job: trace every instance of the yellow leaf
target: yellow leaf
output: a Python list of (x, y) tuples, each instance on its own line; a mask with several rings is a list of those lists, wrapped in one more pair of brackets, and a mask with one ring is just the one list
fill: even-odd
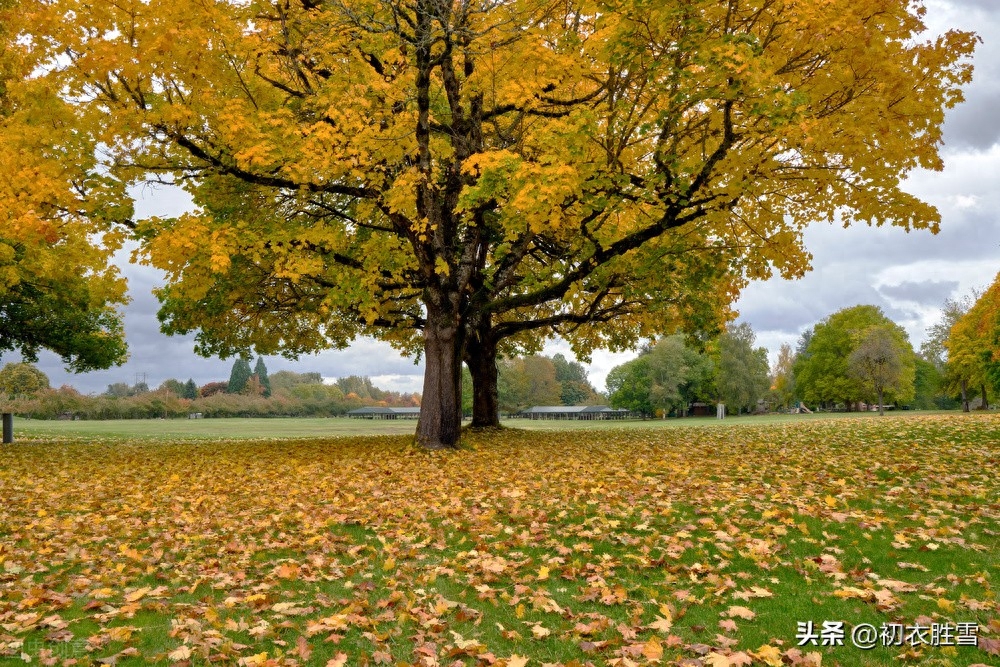
[(245, 657), (239, 659), (238, 664), (244, 667), (261, 667), (268, 661), (268, 655), (267, 651)]
[(655, 621), (650, 624), (646, 627), (665, 633), (669, 632), (672, 627), (672, 622), (669, 618), (665, 618), (661, 616), (657, 616)]
[(728, 657), (717, 652), (711, 652), (703, 658), (703, 663), (711, 667), (731, 667), (731, 663)]
[(127, 602), (136, 602), (142, 598), (151, 591), (151, 587), (143, 587), (129, 593), (124, 596), (124, 600)]
[(190, 647), (186, 645), (182, 645), (168, 654), (168, 658), (172, 661), (176, 662), (189, 659), (192, 654)]
[(941, 609), (947, 612), (955, 612), (955, 602), (944, 598), (938, 598), (937, 601), (937, 606)]
[(507, 659), (506, 663), (507, 667), (524, 667), (529, 663), (529, 658), (521, 656), (515, 655)]
[(751, 610), (742, 606), (730, 606), (726, 613), (729, 617), (738, 617), (747, 620), (752, 620), (757, 615)]
[(546, 566), (541, 566), (538, 572), (537, 579), (540, 580), (545, 580), (549, 578), (550, 568)]
[(753, 654), (756, 658), (773, 667), (781, 667), (783, 663), (782, 662), (781, 653), (779, 649), (773, 646), (767, 645), (762, 645)]
[(645, 643), (643, 647), (642, 653), (650, 662), (659, 662), (663, 655), (663, 648), (657, 637), (654, 636)]
[(550, 630), (539, 624), (537, 624), (532, 627), (532, 633), (536, 639), (542, 639), (549, 636), (552, 632)]
[(383, 571), (388, 571), (392, 570), (395, 566), (396, 562), (394, 558), (391, 557), (385, 560), (382, 567)]

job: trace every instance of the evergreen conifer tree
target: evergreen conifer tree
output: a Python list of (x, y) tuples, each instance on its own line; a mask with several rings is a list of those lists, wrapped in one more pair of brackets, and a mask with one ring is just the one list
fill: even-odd
[(229, 381), (227, 386), (226, 393), (235, 394), (241, 393), (246, 387), (252, 373), (248, 360), (243, 357), (239, 357), (234, 363)]
[(258, 381), (263, 388), (263, 397), (270, 397), (272, 391), (266, 366), (262, 357), (258, 357), (257, 361), (253, 370), (253, 374), (257, 377)]

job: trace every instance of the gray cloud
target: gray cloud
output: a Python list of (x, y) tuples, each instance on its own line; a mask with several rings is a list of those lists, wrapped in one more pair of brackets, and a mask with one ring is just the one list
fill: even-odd
[(964, 89), (965, 101), (957, 107), (949, 111), (944, 127), (945, 150), (986, 149), (1000, 141), (1000, 125), (995, 121), (996, 111), (1000, 102), (1000, 3), (995, 0), (930, 0), (925, 21), (928, 27), (927, 37), (932, 38), (950, 29), (960, 29), (974, 32), (981, 38), (972, 61), (974, 68), (973, 83)]
[(979, 9), (992, 14), (996, 16), (997, 5), (996, 0), (949, 0), (948, 4), (949, 4), (958, 9)]
[(946, 281), (927, 280), (923, 281), (908, 281), (893, 285), (884, 285), (878, 288), (881, 293), (891, 299), (909, 301), (919, 304), (938, 306), (955, 293), (959, 286), (958, 281)]

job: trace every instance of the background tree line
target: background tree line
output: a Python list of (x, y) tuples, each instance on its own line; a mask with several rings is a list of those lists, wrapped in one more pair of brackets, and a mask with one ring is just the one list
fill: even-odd
[(711, 341), (677, 335), (665, 337), (642, 349), (638, 357), (613, 369), (608, 375), (609, 404), (648, 416), (685, 415), (692, 403), (725, 403), (730, 413), (749, 411), (761, 406), (771, 410), (786, 410), (803, 405), (822, 410), (853, 410), (891, 406), (916, 409), (988, 408), (993, 396), (1000, 393), (1000, 274), (989, 289), (945, 302), (941, 321), (930, 327), (919, 352), (914, 350), (905, 331), (873, 304), (841, 309), (803, 332), (795, 348), (788, 344), (781, 346), (773, 367), (769, 369), (766, 348), (754, 346), (755, 336), (749, 324), (730, 325), (720, 337)]
[(182, 418), (196, 412), (206, 417), (319, 417), (340, 416), (355, 408), (371, 406), (417, 407), (420, 403), (420, 395), (380, 389), (368, 377), (350, 376), (339, 378), (332, 384), (325, 384), (320, 373), (299, 373), (283, 370), (269, 376), (260, 358), (248, 377), (245, 372), (249, 367), (248, 360), (236, 361), (229, 381), (209, 382), (199, 387), (191, 380), (168, 379), (152, 390), (142, 381), (132, 385), (122, 382), (110, 384), (101, 395), (85, 395), (70, 386), (51, 388), (47, 376), (29, 363), (11, 363), (0, 369), (0, 403), (5, 411), (36, 419), (54, 419), (68, 416), (84, 419)]
[[(607, 378), (608, 395), (600, 394), (589, 381), (584, 366), (561, 355), (506, 358), (498, 361), (498, 391), (500, 412), (511, 414), (535, 405), (589, 405), (606, 403), (647, 416), (686, 415), (693, 403), (726, 403), (729, 413), (791, 409), (801, 404), (821, 410), (855, 410), (871, 406), (923, 409), (988, 408), (1000, 390), (1000, 273), (990, 287), (944, 303), (940, 321), (930, 327), (918, 353), (914, 350), (904, 330), (874, 305), (860, 305), (838, 311), (803, 332), (795, 348), (782, 344), (773, 367), (769, 369), (767, 349), (755, 345), (755, 334), (748, 323), (731, 324), (715, 339), (677, 334), (663, 337), (641, 349), (636, 358), (612, 369)], [(29, 363), (8, 364), (0, 370), (0, 398), (6, 410), (37, 418), (53, 418), (68, 414), (87, 419), (181, 417), (196, 411), (208, 417), (239, 416), (335, 416), (366, 405), (419, 407), (421, 395), (381, 390), (367, 377), (347, 376), (325, 385), (320, 374), (282, 371), (270, 375), (260, 357), (252, 368), (248, 358), (235, 360), (229, 380), (197, 385), (191, 380), (166, 379), (155, 391), (143, 384), (114, 383), (100, 396), (86, 396), (67, 386), (52, 390), (46, 376)], [(473, 397), (468, 368), (464, 368), (463, 413), (472, 414)]]
[(611, 406), (630, 410), (644, 416), (685, 416), (693, 403), (714, 404), (723, 401), (732, 413), (755, 411), (770, 387), (767, 349), (754, 346), (755, 336), (749, 324), (731, 324), (717, 339), (687, 341), (679, 334), (662, 338), (642, 350), (637, 358), (613, 369), (609, 374), (607, 382)]

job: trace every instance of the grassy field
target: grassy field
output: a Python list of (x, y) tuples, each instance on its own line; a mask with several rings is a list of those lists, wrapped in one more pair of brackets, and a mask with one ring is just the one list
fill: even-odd
[[(413, 434), (417, 422), (410, 420), (365, 420), (342, 418), (266, 418), (110, 420), (75, 421), (15, 419), (16, 439), (88, 439), (99, 438), (122, 439), (294, 439), (354, 436)], [(728, 418), (722, 421), (709, 417), (702, 418), (611, 421), (572, 421), (511, 419), (503, 422), (506, 427), (525, 430), (563, 431), (568, 430), (593, 430), (701, 428), (732, 428), (750, 424), (757, 425), (795, 423), (834, 419), (867, 419), (878, 418), (874, 413), (837, 413), (831, 414), (745, 416)], [(950, 413), (915, 413), (897, 413), (897, 418), (921, 414), (954, 414)]]
[[(17, 421), (22, 440), (0, 449), (0, 664), (349, 665), (479, 665), (496, 667), (671, 664), (709, 667), (753, 665), (1000, 665), (1000, 416), (948, 414), (648, 422), (561, 431), (551, 423), (517, 423), (546, 429), (468, 435), (460, 451), (431, 453), (415, 450), (406, 434), (353, 435), (358, 428), (413, 429), (413, 423), (294, 420), (105, 423)], [(868, 629), (905, 632), (899, 643), (888, 636), (869, 651), (857, 647)]]

